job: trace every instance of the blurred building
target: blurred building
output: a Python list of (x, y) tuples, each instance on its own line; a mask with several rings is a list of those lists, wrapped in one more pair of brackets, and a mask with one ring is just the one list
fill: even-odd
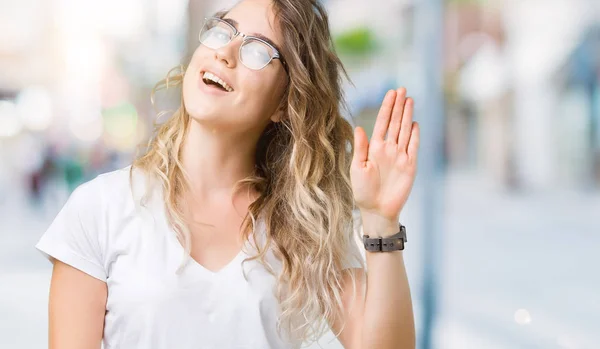
[[(0, 155), (5, 161), (5, 168), (18, 177), (36, 176), (49, 156), (67, 180), (70, 166), (80, 168), (81, 178), (72, 178), (77, 182), (115, 166), (119, 159), (129, 160), (140, 142), (148, 137), (155, 115), (149, 100), (150, 90), (171, 68), (179, 64), (186, 49), (187, 6), (185, 2), (157, 1), (110, 1), (96, 2), (68, 0), (23, 0), (16, 7), (2, 2), (0, 14), (0, 78)], [(27, 157), (11, 155), (27, 153)]]
[(581, 189), (598, 184), (598, 161), (596, 92), (598, 80), (598, 42), (592, 38), (598, 22), (597, 6), (588, 0), (565, 1), (453, 1), (448, 4), (447, 13), (446, 69), (447, 73), (449, 163), (454, 166), (474, 168), (496, 183), (510, 188), (539, 189), (574, 187)]

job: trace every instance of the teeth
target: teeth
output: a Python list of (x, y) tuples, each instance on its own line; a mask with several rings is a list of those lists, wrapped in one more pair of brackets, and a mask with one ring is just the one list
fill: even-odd
[(229, 92), (232, 92), (233, 90), (230, 86), (217, 76), (209, 72), (205, 72), (203, 76), (204, 79), (208, 79), (215, 82), (219, 84), (226, 90)]

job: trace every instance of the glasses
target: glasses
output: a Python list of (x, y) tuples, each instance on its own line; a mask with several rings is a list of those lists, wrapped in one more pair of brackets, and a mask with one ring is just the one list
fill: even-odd
[(286, 69), (285, 62), (278, 51), (268, 42), (258, 37), (247, 35), (238, 31), (233, 25), (224, 20), (214, 17), (205, 19), (204, 25), (199, 34), (199, 39), (200, 43), (209, 48), (216, 49), (223, 47), (229, 43), (239, 35), (243, 37), (243, 41), (239, 49), (239, 60), (248, 68), (254, 70), (260, 70), (267, 66), (273, 59), (279, 59)]

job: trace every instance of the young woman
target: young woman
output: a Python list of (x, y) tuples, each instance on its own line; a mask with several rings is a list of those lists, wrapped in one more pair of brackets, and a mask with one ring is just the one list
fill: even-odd
[[(167, 78), (162, 86), (182, 85), (182, 107), (159, 127), (146, 152), (129, 167), (103, 174), (77, 188), (36, 246), (54, 262), (49, 301), (49, 348), (61, 349), (114, 348), (196, 349), (201, 348), (297, 348), (302, 341), (312, 341), (331, 327), (345, 348), (415, 348), (415, 338), (411, 299), (402, 254), (405, 238), (397, 236), (399, 215), (409, 195), (415, 175), (419, 130), (412, 120), (413, 103), (404, 89), (388, 92), (383, 101), (370, 143), (363, 128), (353, 129), (340, 115), (342, 65), (332, 49), (327, 16), (318, 0), (244, 0), (231, 9), (207, 19), (199, 37), (199, 45), (184, 72)], [(370, 240), (365, 244), (368, 279), (353, 233), (353, 208), (360, 212), (363, 233), (373, 238), (395, 236), (391, 239)], [(370, 251), (383, 241), (380, 252)]]

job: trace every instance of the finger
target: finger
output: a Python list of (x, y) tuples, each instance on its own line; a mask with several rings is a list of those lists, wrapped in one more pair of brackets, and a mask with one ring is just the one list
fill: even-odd
[(353, 161), (357, 164), (361, 164), (367, 161), (368, 157), (368, 145), (369, 147), (368, 138), (366, 133), (362, 127), (356, 127), (354, 133), (354, 148)]
[(407, 154), (408, 152), (409, 159), (416, 159), (417, 157), (420, 140), (420, 127), (418, 123), (413, 121), (412, 128), (408, 145), (408, 149)]
[(395, 100), (396, 96), (396, 90), (389, 90), (386, 94), (383, 100), (382, 105), (379, 111), (374, 128), (372, 139), (384, 140), (385, 135), (387, 130)]
[(401, 88), (397, 90), (397, 94), (394, 105), (393, 109), (390, 123), (386, 140), (389, 142), (396, 143), (400, 132), (402, 122), (405, 102), (406, 92), (406, 88)]
[(397, 140), (398, 148), (404, 151), (407, 151), (408, 144), (410, 136), (412, 131), (412, 126), (411, 128), (413, 118), (414, 102), (411, 98), (407, 98), (405, 104), (403, 113), (402, 122), (399, 135)]

